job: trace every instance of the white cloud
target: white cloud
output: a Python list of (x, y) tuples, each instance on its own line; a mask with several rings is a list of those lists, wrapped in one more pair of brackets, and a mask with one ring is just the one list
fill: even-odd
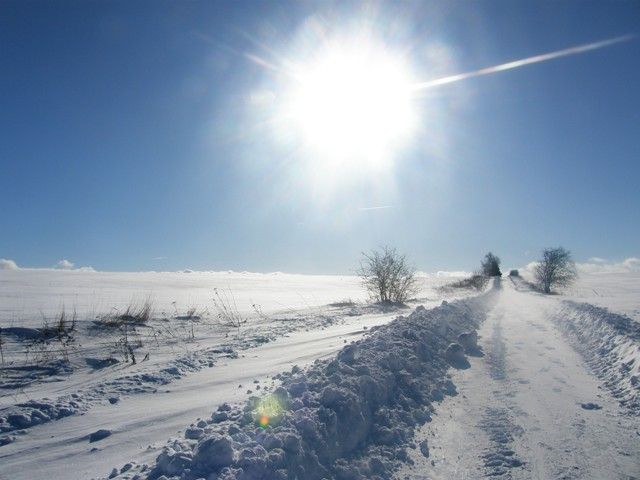
[(632, 257), (625, 259), (622, 263), (627, 269), (632, 270), (640, 270), (640, 258), (635, 257)]
[(8, 259), (0, 258), (0, 270), (19, 270), (19, 268), (15, 261)]
[[(612, 262), (606, 259), (598, 257), (591, 257), (585, 262), (576, 262), (576, 267), (579, 273), (583, 273), (587, 274), (594, 273), (622, 273), (634, 271), (640, 271), (640, 258), (635, 257), (631, 257), (619, 262)], [(538, 262), (531, 262), (522, 269), (532, 275)]]
[(603, 258), (599, 257), (592, 257), (588, 259), (588, 263), (595, 263), (602, 264), (607, 263), (607, 260)]
[(535, 270), (535, 268), (538, 264), (540, 262), (535, 261), (528, 263), (523, 269), (520, 269), (529, 274), (534, 274)]
[(18, 266), (15, 261), (8, 259), (0, 258), (0, 270), (42, 271), (63, 270), (69, 270), (85, 272), (93, 272), (97, 271), (93, 267), (89, 266), (76, 267), (74, 263), (66, 259), (61, 260), (53, 267), (28, 267), (26, 268)]
[(66, 259), (61, 259), (55, 266), (56, 269), (71, 270), (74, 268), (75, 264), (72, 262)]
[(640, 259), (635, 257), (631, 257), (619, 262), (611, 262), (596, 257), (589, 259), (589, 261), (585, 263), (577, 263), (576, 265), (579, 272), (588, 273), (622, 273), (632, 271), (640, 271)]

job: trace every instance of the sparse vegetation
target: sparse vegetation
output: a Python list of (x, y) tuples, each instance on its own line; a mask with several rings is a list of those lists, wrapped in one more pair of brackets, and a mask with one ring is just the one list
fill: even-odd
[(401, 254), (394, 248), (385, 246), (378, 250), (367, 253), (362, 253), (362, 258), (358, 274), (361, 278), (363, 285), (375, 301), (387, 303), (403, 303), (417, 292), (417, 283), (415, 275), (415, 269), (408, 264), (406, 256)]
[(330, 305), (328, 306), (341, 308), (344, 307), (352, 307), (356, 305), (356, 302), (354, 301), (350, 298), (346, 298), (336, 302), (328, 304)]
[(139, 326), (147, 324), (151, 320), (153, 313), (153, 304), (152, 299), (148, 298), (140, 305), (132, 301), (122, 313), (119, 309), (114, 307), (110, 313), (99, 318), (97, 326), (111, 328), (121, 328), (124, 326)]
[(450, 283), (441, 287), (440, 286), (440, 290), (447, 291), (454, 289), (467, 289), (465, 290), (474, 289), (480, 291), (484, 289), (489, 281), (489, 277), (482, 275), (478, 273), (474, 273), (472, 276)]
[(258, 318), (264, 321), (268, 320), (269, 318), (263, 311), (261, 306), (257, 304), (252, 304), (252, 308), (256, 314)]
[(242, 324), (246, 323), (246, 319), (239, 313), (233, 294), (230, 290), (226, 291), (215, 288), (213, 298), (212, 298), (217, 317), (220, 323), (224, 326), (234, 328), (239, 332)]
[(562, 247), (544, 249), (542, 253), (542, 258), (535, 267), (534, 274), (537, 285), (544, 293), (551, 293), (552, 288), (557, 287), (561, 288), (566, 287), (573, 283), (577, 277), (577, 272), (570, 252)]
[(137, 363), (135, 351), (143, 346), (142, 338), (137, 329), (148, 324), (152, 318), (154, 309), (151, 298), (147, 298), (141, 305), (132, 301), (122, 313), (116, 308), (112, 309), (111, 313), (100, 318), (97, 326), (118, 331), (118, 337), (115, 342), (115, 350), (120, 353), (126, 363), (130, 360), (133, 364)]
[(54, 323), (50, 324), (48, 320), (43, 316), (42, 327), (37, 330), (37, 335), (27, 344), (25, 353), (27, 357), (32, 356), (35, 364), (42, 364), (54, 360), (58, 357), (65, 362), (69, 362), (69, 352), (76, 343), (76, 335), (77, 315), (75, 309), (71, 315), (67, 314), (63, 306)]
[(175, 300), (172, 304), (174, 309), (174, 313), (173, 318), (177, 320), (187, 320), (196, 321), (200, 320), (205, 313), (206, 313), (206, 309), (201, 311), (199, 311), (197, 306), (193, 305), (187, 309), (184, 313), (180, 313), (177, 307), (177, 303)]

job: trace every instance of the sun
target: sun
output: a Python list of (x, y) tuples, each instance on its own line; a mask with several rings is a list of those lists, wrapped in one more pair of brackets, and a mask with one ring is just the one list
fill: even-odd
[(382, 46), (369, 41), (352, 43), (336, 42), (326, 46), (297, 68), (285, 106), (287, 118), (300, 136), (305, 146), (311, 149), (327, 162), (338, 162), (349, 161), (374, 166), (388, 162), (393, 155), (393, 151), (409, 138), (415, 126), (415, 117), (412, 105), (412, 84), (408, 70), (400, 55), (394, 54)]

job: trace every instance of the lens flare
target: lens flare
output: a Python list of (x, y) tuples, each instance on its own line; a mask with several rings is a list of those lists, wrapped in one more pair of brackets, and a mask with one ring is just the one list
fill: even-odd
[(267, 427), (269, 424), (270, 419), (269, 417), (265, 415), (266, 416), (261, 416), (259, 420), (259, 424), (261, 428), (267, 428)]
[(284, 403), (281, 398), (272, 394), (264, 397), (259, 400), (256, 406), (254, 416), (260, 428), (266, 429), (269, 426), (279, 421), (286, 409)]

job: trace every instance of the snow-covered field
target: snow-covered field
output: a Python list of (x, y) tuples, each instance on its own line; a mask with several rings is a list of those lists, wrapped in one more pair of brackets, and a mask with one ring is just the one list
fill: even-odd
[(193, 306), (199, 310), (210, 309), (214, 288), (232, 292), (239, 310), (244, 313), (252, 313), (252, 304), (259, 305), (265, 312), (269, 312), (323, 305), (343, 299), (364, 300), (365, 294), (356, 276), (319, 276), (272, 273), (266, 274), (243, 272), (146, 272), (121, 273), (75, 270), (20, 269), (0, 271), (0, 325), (40, 326), (42, 315), (55, 316), (63, 306), (68, 310), (75, 308), (81, 317), (89, 317), (110, 312), (114, 308), (123, 310), (132, 302), (140, 303), (150, 298), (158, 315), (164, 312), (168, 315), (174, 314), (174, 304), (182, 313)]
[[(165, 439), (223, 401), (242, 400), (261, 388), (253, 380), (262, 381), (296, 364), (304, 365), (337, 351), (347, 341), (362, 335), (369, 328), (390, 321), (401, 310), (366, 305), (366, 296), (357, 277), (342, 276), (317, 276), (221, 272), (157, 273), (112, 273), (85, 271), (21, 270), (0, 272), (1, 333), (4, 360), (0, 380), (0, 437), (3, 471), (11, 473), (11, 478), (33, 478), (46, 472), (54, 478), (85, 478), (103, 475), (111, 466), (125, 463), (129, 459), (151, 459)], [(149, 297), (153, 303), (152, 320), (127, 333), (135, 344), (136, 364), (125, 358), (121, 343), (122, 328), (104, 328), (104, 318), (124, 312), (129, 304), (141, 305)], [(73, 310), (78, 314), (72, 340), (64, 348), (57, 336), (42, 344), (33, 340), (45, 323), (54, 326), (63, 306), (68, 316)], [(451, 281), (450, 277), (421, 275), (420, 303), (433, 307), (452, 295), (465, 296), (471, 292), (441, 292), (436, 288)], [(216, 287), (226, 303), (243, 321), (239, 329), (224, 325), (212, 300)], [(101, 441), (97, 452), (86, 438), (101, 427), (120, 434)], [(187, 309), (196, 307), (195, 316), (188, 316)], [(76, 468), (69, 473), (68, 462), (73, 461)]]
[[(640, 305), (640, 276), (637, 272), (585, 273), (565, 295), (543, 296), (517, 279), (496, 280), (484, 293), (437, 289), (452, 280), (444, 276), (422, 276), (419, 297), (406, 308), (370, 305), (356, 277), (236, 273), (111, 273), (80, 271), (22, 270), (0, 272), (0, 323), (5, 357), (0, 386), (0, 479), (152, 478), (199, 479), (303, 479), (594, 478), (640, 478), (640, 329), (637, 322)], [(95, 327), (107, 315), (151, 298), (154, 306), (152, 320), (127, 333), (136, 341), (137, 364), (126, 358), (119, 340), (122, 332)], [(43, 317), (52, 323), (63, 306), (78, 313), (75, 338), (62, 353), (58, 345), (29, 347), (29, 332), (42, 327)], [(212, 299), (215, 287), (225, 295), (243, 321), (239, 329), (222, 325)], [(198, 318), (185, 312), (195, 306)]]
[(623, 273), (615, 272), (582, 273), (574, 285), (567, 289), (564, 296), (578, 302), (584, 302), (606, 308), (613, 312), (620, 313), (640, 323), (640, 270), (632, 270)]

